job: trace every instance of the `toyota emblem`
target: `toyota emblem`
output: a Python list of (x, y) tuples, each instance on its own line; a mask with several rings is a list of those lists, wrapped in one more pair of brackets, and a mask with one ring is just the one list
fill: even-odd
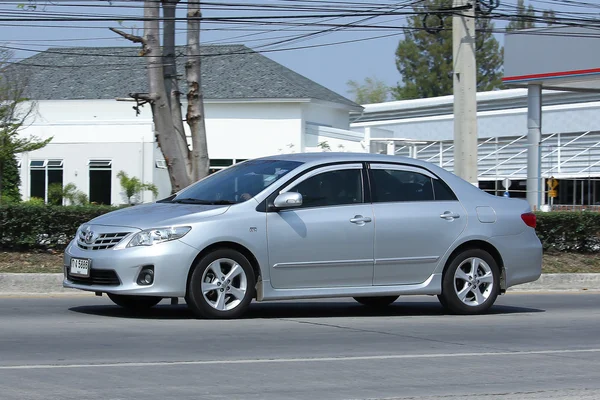
[(91, 229), (90, 227), (87, 227), (84, 234), (84, 240), (86, 244), (92, 244), (94, 243), (96, 238), (94, 233)]

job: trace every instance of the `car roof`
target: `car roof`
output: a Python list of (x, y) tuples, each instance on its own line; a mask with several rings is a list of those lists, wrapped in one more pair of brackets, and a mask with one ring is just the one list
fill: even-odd
[(308, 152), (306, 153), (296, 153), (275, 155), (259, 158), (260, 159), (284, 160), (295, 161), (312, 164), (316, 164), (334, 162), (388, 162), (403, 163), (421, 166), (432, 165), (422, 161), (407, 157), (391, 155), (366, 153), (346, 152)]

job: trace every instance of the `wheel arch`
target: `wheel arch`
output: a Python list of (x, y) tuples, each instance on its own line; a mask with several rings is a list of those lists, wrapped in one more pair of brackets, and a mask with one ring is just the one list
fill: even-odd
[(211, 244), (198, 253), (189, 268), (186, 283), (186, 296), (187, 298), (190, 280), (195, 267), (200, 260), (209, 253), (218, 249), (230, 249), (238, 251), (247, 258), (251, 265), (255, 276), (256, 285), (258, 284), (262, 276), (260, 266), (257, 259), (251, 251), (246, 247), (236, 242), (222, 241)]
[(504, 263), (500, 252), (490, 243), (483, 240), (470, 240), (461, 244), (456, 248), (453, 251), (447, 259), (442, 272), (443, 277), (449, 266), (457, 255), (466, 250), (471, 249), (478, 249), (486, 251), (494, 260), (498, 266), (500, 274), (500, 294), (505, 293), (506, 289), (506, 273)]

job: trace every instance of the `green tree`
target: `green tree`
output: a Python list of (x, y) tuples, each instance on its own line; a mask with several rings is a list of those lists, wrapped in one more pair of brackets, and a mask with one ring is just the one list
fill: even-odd
[[(40, 149), (50, 142), (52, 138), (44, 140), (34, 137), (24, 137), (19, 134), (24, 125), (32, 119), (36, 104), (28, 101), (24, 96), (24, 91), (26, 87), (26, 78), (18, 71), (11, 67), (12, 52), (0, 49), (0, 202), (4, 197), (3, 188), (5, 181), (10, 195), (19, 186), (18, 173), (14, 173), (15, 154)], [(5, 180), (4, 173), (8, 174), (9, 178)], [(14, 199), (14, 194), (9, 196)], [(7, 194), (6, 199), (10, 199)]]
[(556, 24), (557, 20), (556, 14), (554, 10), (550, 9), (548, 10), (544, 10), (542, 14), (542, 17), (547, 26), (550, 26)]
[(390, 89), (384, 82), (375, 77), (366, 77), (363, 83), (352, 80), (347, 81), (348, 92), (352, 94), (355, 102), (359, 104), (366, 104), (379, 103), (387, 101), (389, 97)]
[(2, 183), (0, 186), (2, 187), (2, 196), (1, 203), (17, 203), (21, 201), (21, 195), (19, 189), (20, 181), (20, 175), (17, 158), (13, 155), (13, 157), (6, 160), (3, 166)]
[[(393, 95), (398, 99), (408, 99), (434, 97), (452, 94), (453, 90), (453, 76), (452, 14), (435, 12), (441, 9), (448, 9), (452, 7), (452, 0), (425, 0), (412, 7), (417, 14), (408, 18), (407, 26), (404, 30), (404, 39), (400, 41), (396, 51), (396, 65), (402, 77), (402, 81), (397, 87), (392, 89)], [(477, 30), (477, 47), (476, 51), (477, 73), (477, 91), (488, 91), (501, 87), (502, 80), (503, 51), (492, 33), (495, 25), (487, 18), (478, 18), (476, 26)], [(428, 28), (438, 27), (443, 28), (437, 33), (433, 34), (426, 31), (423, 22), (423, 14), (430, 13), (426, 21)]]
[(536, 13), (534, 7), (530, 4), (527, 6), (525, 6), (524, 0), (518, 0), (515, 14), (511, 17), (509, 22), (506, 28), (506, 31), (511, 31), (523, 29), (527, 29), (534, 28), (536, 24)]
[(155, 197), (158, 196), (158, 189), (155, 184), (147, 183), (143, 183), (136, 177), (129, 177), (125, 172), (121, 170), (117, 175), (120, 181), (120, 184), (123, 190), (129, 204), (135, 204), (134, 196), (137, 196), (140, 192), (145, 191), (150, 191)]
[(547, 26), (553, 25), (556, 21), (556, 15), (553, 9), (543, 10), (541, 19), (538, 17), (535, 8), (530, 4), (526, 6), (524, 0), (518, 0), (515, 14), (511, 17), (505, 31), (510, 31), (535, 28), (537, 26), (536, 22), (542, 20), (544, 21)]
[(67, 201), (70, 205), (86, 205), (89, 203), (89, 199), (87, 195), (83, 192), (78, 190), (74, 183), (67, 183), (64, 187), (59, 183), (54, 183), (49, 185), (48, 190), (48, 201), (50, 204), (61, 205), (63, 204), (63, 199)]

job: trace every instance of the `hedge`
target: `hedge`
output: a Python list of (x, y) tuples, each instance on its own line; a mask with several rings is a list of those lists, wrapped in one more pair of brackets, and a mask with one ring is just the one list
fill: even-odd
[[(78, 226), (102, 214), (118, 209), (118, 207), (102, 206), (64, 206), (22, 204), (6, 205), (0, 206), (0, 249), (23, 250), (54, 248), (61, 251), (74, 236)], [(545, 250), (552, 250), (568, 252), (600, 252), (600, 213), (587, 211), (581, 212), (570, 212), (537, 212), (537, 233), (543, 244)]]
[(552, 212), (537, 212), (537, 226), (536, 230), (545, 250), (553, 250), (565, 252), (576, 252), (585, 253), (600, 252), (600, 212), (580, 211), (554, 211)]
[(103, 206), (68, 206), (25, 204), (0, 205), (0, 249), (23, 250), (54, 248), (52, 249), (63, 250), (74, 236), (78, 227), (82, 224), (98, 216), (117, 209), (119, 207)]

